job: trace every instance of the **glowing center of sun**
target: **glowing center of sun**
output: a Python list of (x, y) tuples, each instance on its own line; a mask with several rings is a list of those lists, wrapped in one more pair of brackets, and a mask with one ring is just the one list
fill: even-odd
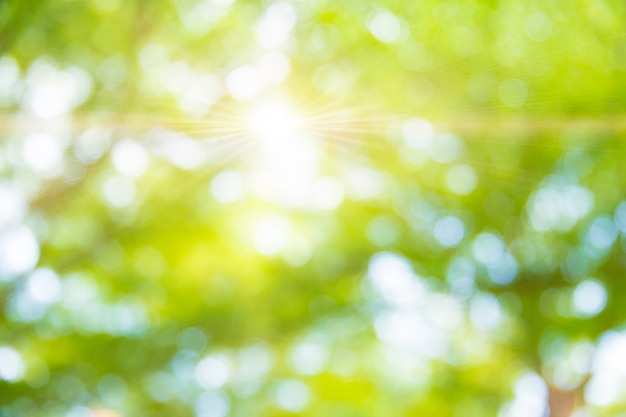
[(257, 140), (259, 147), (255, 155), (255, 182), (258, 192), (262, 197), (288, 207), (304, 206), (309, 203), (311, 198), (309, 194), (317, 177), (318, 171), (318, 156), (314, 141), (303, 124), (305, 120), (294, 107), (283, 101), (275, 100), (260, 101), (250, 112), (247, 121), (247, 128), (250, 134)]
[(250, 114), (249, 127), (253, 134), (266, 145), (276, 144), (288, 139), (291, 139), (298, 135), (299, 130), (302, 126), (302, 119), (295, 109), (285, 103), (278, 101), (269, 101), (258, 104)]

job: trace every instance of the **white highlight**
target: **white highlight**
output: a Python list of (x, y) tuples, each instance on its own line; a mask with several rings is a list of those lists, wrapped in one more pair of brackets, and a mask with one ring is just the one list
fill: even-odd
[(466, 195), (471, 193), (477, 186), (477, 176), (473, 168), (468, 165), (455, 165), (449, 170), (447, 178), (447, 184), (450, 190), (456, 194), (461, 195)]
[(125, 177), (113, 177), (106, 180), (103, 186), (102, 191), (104, 197), (110, 206), (118, 208), (126, 207), (132, 204), (135, 198), (136, 190), (133, 181)]
[(256, 249), (261, 254), (269, 256), (276, 254), (286, 247), (290, 237), (291, 231), (291, 226), (287, 219), (279, 216), (270, 215), (261, 219), (254, 229), (253, 236), (253, 242)]
[(40, 252), (38, 243), (34, 235), (30, 229), (22, 226), (17, 228), (10, 229), (0, 232), (0, 277), (6, 278), (7, 277), (11, 278), (27, 272), (35, 267), (39, 259)]
[(504, 318), (501, 306), (496, 297), (488, 293), (482, 293), (474, 296), (471, 301), (470, 308), (470, 318), (474, 326), (478, 329), (486, 332), (495, 331), (500, 327)]
[(426, 290), (422, 283), (414, 273), (410, 264), (402, 256), (387, 252), (383, 252), (375, 255), (370, 262), (368, 272), (368, 277), (373, 287), (387, 303), (398, 307), (405, 306), (413, 306), (417, 304), (425, 294)]
[(212, 391), (214, 392), (203, 393), (197, 398), (194, 405), (195, 415), (198, 417), (224, 417), (228, 416), (231, 407), (230, 404), (230, 400), (226, 394), (220, 391)]
[(264, 83), (268, 84), (273, 83), (279, 83), (288, 77), (291, 71), (291, 64), (289, 59), (285, 54), (278, 52), (269, 52), (262, 56), (255, 64), (257, 71)]
[(258, 44), (264, 48), (269, 49), (281, 47), (289, 40), (297, 19), (297, 13), (293, 5), (288, 2), (281, 1), (270, 5), (262, 18), (257, 24), (255, 28), (255, 32)]
[(369, 27), (370, 31), (375, 38), (381, 42), (386, 43), (393, 43), (400, 37), (402, 30), (401, 21), (392, 13), (386, 10), (383, 10), (375, 15), (369, 22)]
[(41, 268), (34, 271), (29, 277), (26, 284), (26, 289), (30, 297), (35, 301), (42, 304), (50, 304), (59, 300), (61, 296), (61, 284), (59, 278), (55, 272), (47, 268)]
[(57, 138), (48, 133), (34, 133), (25, 138), (22, 150), (24, 159), (33, 170), (42, 176), (46, 177), (50, 177), (60, 172), (63, 160), (64, 147)]
[(314, 185), (313, 194), (313, 199), (315, 207), (321, 210), (333, 210), (340, 206), (343, 201), (345, 192), (343, 182), (337, 178), (331, 177), (325, 177), (317, 180)]
[(16, 382), (22, 379), (25, 371), (25, 366), (21, 356), (15, 349), (3, 345), (0, 349), (0, 380), (4, 380), (10, 382)]
[(602, 335), (596, 349), (592, 365), (592, 377), (585, 387), (585, 399), (590, 405), (603, 407), (612, 405), (621, 401), (626, 393), (626, 362), (624, 359), (624, 351), (626, 351), (626, 335), (622, 332), (609, 331)]
[(314, 375), (321, 372), (328, 358), (328, 349), (323, 345), (315, 343), (304, 343), (295, 347), (290, 354), (290, 366), (297, 372), (304, 375)]
[(292, 412), (299, 412), (305, 409), (308, 404), (309, 404), (311, 395), (308, 386), (301, 381), (293, 380), (289, 380), (281, 383), (278, 387), (276, 394), (276, 401), (279, 407)]
[(121, 174), (135, 178), (141, 176), (147, 167), (149, 162), (147, 153), (141, 145), (134, 141), (130, 140), (125, 140), (118, 143), (113, 147), (112, 154), (112, 160), (115, 167)]
[(434, 139), (435, 132), (433, 126), (427, 121), (423, 119), (411, 119), (404, 124), (402, 131), (403, 137), (406, 143), (411, 147), (418, 150), (425, 150), (429, 149)]
[(555, 230), (563, 232), (571, 230), (577, 223), (581, 219), (589, 213), (593, 207), (594, 203), (594, 195), (587, 189), (578, 185), (564, 183), (560, 178), (549, 178), (542, 186), (539, 190), (534, 193), (527, 203), (527, 209), (530, 223), (534, 229), (541, 232), (546, 231)]
[(210, 188), (216, 199), (222, 203), (232, 203), (240, 200), (243, 195), (244, 189), (244, 184), (242, 176), (238, 171), (226, 171), (219, 174), (212, 180)]
[(19, 223), (24, 217), (27, 211), (27, 204), (26, 199), (17, 187), (7, 182), (0, 182), (0, 208), (0, 228), (6, 225)]
[(210, 390), (219, 388), (227, 382), (231, 372), (232, 364), (229, 358), (224, 355), (218, 354), (214, 354), (209, 356), (208, 356), (199, 362), (195, 370), (195, 375), (197, 383), (205, 389)]
[(248, 126), (251, 133), (259, 142), (258, 175), (254, 176), (255, 187), (260, 197), (288, 207), (300, 207), (310, 205), (313, 198), (312, 194), (318, 170), (318, 158), (317, 151), (312, 138), (303, 133), (303, 120), (292, 107), (281, 101), (273, 100), (260, 103), (251, 111), (248, 121)]
[(575, 315), (583, 317), (592, 317), (603, 311), (606, 305), (607, 299), (607, 292), (603, 285), (599, 282), (592, 279), (581, 282), (575, 289), (573, 295), (573, 304)]
[(252, 65), (246, 65), (234, 69), (234, 70), (229, 73), (226, 79), (226, 89), (232, 97), (238, 100), (243, 100), (251, 98), (259, 92), (262, 88), (258, 72)]
[(250, 126), (254, 134), (258, 136), (264, 143), (264, 145), (271, 146), (279, 144), (284, 140), (289, 138), (296, 134), (298, 129), (302, 123), (301, 119), (290, 107), (283, 103), (278, 101), (272, 101), (261, 104), (255, 108), (251, 114), (250, 121)]
[(508, 409), (502, 415), (506, 417), (538, 417), (545, 416), (548, 406), (548, 388), (544, 380), (538, 375), (531, 372), (527, 372), (519, 377), (515, 384), (515, 400), (509, 404)]
[(64, 70), (58, 70), (54, 64), (45, 59), (39, 59), (29, 67), (26, 81), (27, 85), (26, 91), (23, 97), (23, 106), (39, 117), (46, 119), (50, 119), (66, 115), (86, 100), (92, 92), (92, 81), (90, 76), (83, 68), (71, 67)]
[(152, 148), (153, 152), (179, 168), (186, 170), (190, 170), (198, 167), (206, 161), (206, 152), (202, 145), (197, 141), (185, 135), (169, 131), (157, 132), (154, 140), (154, 144)]
[(438, 220), (435, 225), (433, 230), (433, 234), (436, 240), (444, 247), (453, 247), (459, 244), (465, 236), (465, 227), (462, 221), (455, 216), (447, 216)]

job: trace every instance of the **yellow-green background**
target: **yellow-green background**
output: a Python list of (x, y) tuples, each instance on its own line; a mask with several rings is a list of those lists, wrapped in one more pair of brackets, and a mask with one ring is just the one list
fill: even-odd
[[(63, 289), (58, 299), (27, 315), (29, 269), (13, 276), (0, 264), (0, 345), (20, 353), (25, 370), (18, 381), (0, 381), (0, 416), (340, 416), (531, 416), (551, 407), (553, 417), (567, 416), (570, 402), (580, 416), (616, 416), (626, 413), (624, 356), (614, 355), (617, 399), (603, 404), (588, 386), (606, 373), (607, 346), (623, 337), (626, 308), (626, 224), (623, 114), (626, 109), (626, 2), (617, 0), (363, 1), (295, 1), (284, 3), (298, 16), (286, 42), (274, 49), (290, 60), (290, 76), (247, 101), (224, 95), (206, 112), (183, 112), (153, 65), (181, 64), (197, 75), (210, 74), (222, 87), (233, 69), (257, 62), (268, 50), (259, 45), (256, 30), (272, 2), (188, 0), (154, 1), (125, 0), (5, 0), (0, 2), (0, 56), (19, 68), (18, 82), (6, 85), (0, 122), (0, 181), (28, 203), (25, 215), (0, 225), (0, 237), (26, 226), (39, 241), (38, 267), (54, 270)], [(366, 188), (380, 186), (369, 198), (358, 198), (347, 191), (340, 206), (330, 210), (290, 207), (258, 197), (252, 184), (237, 202), (224, 204), (211, 191), (212, 180), (222, 171), (236, 171), (253, 183), (256, 153), (252, 150), (218, 152), (193, 169), (182, 169), (151, 153), (151, 132), (159, 128), (181, 133), (209, 148), (219, 126), (244, 123), (246, 108), (272, 94), (288, 97), (295, 107), (323, 114), (320, 172), (346, 182), (345, 169), (365, 171)], [(43, 121), (28, 107), (29, 75), (38, 64), (59, 71), (77, 68), (89, 77), (89, 92), (73, 109)], [(119, 177), (108, 150), (128, 138), (146, 148), (150, 163), (140, 177), (132, 179), (137, 195), (128, 207), (110, 207), (101, 191), (108, 178)], [(255, 224), (265, 216), (286, 222), (310, 251), (294, 262), (290, 245), (274, 255), (259, 254), (254, 245)], [(40, 175), (23, 160), (23, 144), (34, 131), (63, 138), (63, 169), (54, 175)], [(515, 260), (501, 267), (513, 275), (498, 284), (477, 252), (485, 235)], [(411, 147), (402, 128), (413, 119), (428, 120), (435, 128), (434, 144), (444, 141), (443, 153)], [(607, 303), (595, 314), (580, 313), (573, 302), (576, 287), (591, 279), (605, 289)], [(464, 238), (452, 248), (443, 246), (433, 234), (438, 220), (451, 215), (464, 222)], [(76, 157), (76, 142), (89, 130), (107, 139), (104, 153), (88, 164)], [(455, 194), (449, 172), (460, 166), (476, 178), (472, 192)], [(387, 41), (376, 38), (372, 21), (387, 13), (398, 32)], [(583, 213), (567, 227), (536, 227), (537, 217), (553, 215), (556, 225), (569, 209)], [(199, 362), (226, 378), (215, 386), (203, 387)], [(380, 260), (393, 263), (378, 282), (371, 268)], [(402, 324), (391, 339), (383, 337), (390, 316)], [(151, 47), (161, 51), (160, 58), (142, 65), (140, 57)], [(345, 109), (353, 110), (353, 120), (336, 121)]]

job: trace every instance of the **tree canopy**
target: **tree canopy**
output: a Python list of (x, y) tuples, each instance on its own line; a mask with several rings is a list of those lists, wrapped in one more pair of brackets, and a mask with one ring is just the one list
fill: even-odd
[(626, 2), (603, 0), (466, 0), (462, 1), (338, 0), (173, 0), (157, 2), (134, 0), (3, 0), (0, 8), (0, 417), (246, 416), (444, 416), (559, 417), (626, 416), (626, 168), (624, 164), (626, 123)]

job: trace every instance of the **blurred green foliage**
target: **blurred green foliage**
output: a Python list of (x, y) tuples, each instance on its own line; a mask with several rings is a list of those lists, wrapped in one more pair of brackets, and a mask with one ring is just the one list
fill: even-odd
[(626, 346), (625, 317), (626, 215), (624, 151), (626, 72), (625, 2), (604, 0), (322, 1), (173, 0), (160, 2), (108, 0), (0, 1), (0, 416), (114, 417), (119, 416), (496, 416), (626, 416)]

